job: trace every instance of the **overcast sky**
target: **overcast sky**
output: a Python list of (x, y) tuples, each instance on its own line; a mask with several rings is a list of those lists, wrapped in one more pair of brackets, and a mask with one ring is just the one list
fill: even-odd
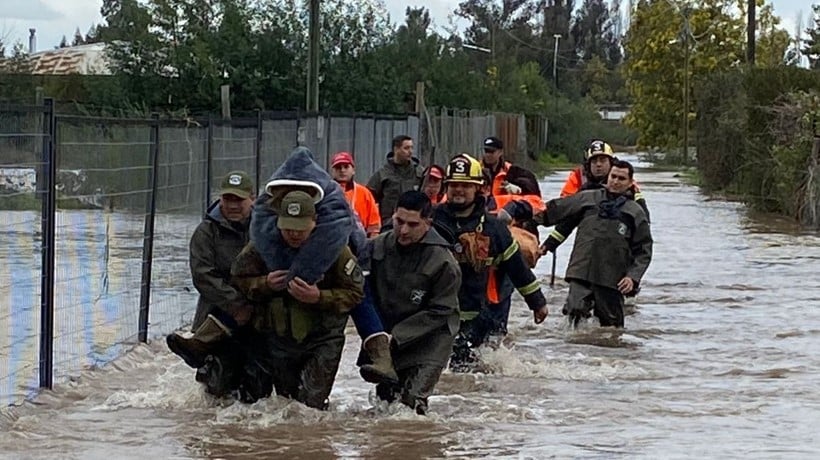
[[(58, 45), (64, 34), (70, 42), (77, 26), (84, 35), (92, 24), (103, 22), (99, 12), (102, 0), (0, 0), (0, 37), (6, 43), (13, 43), (19, 40), (28, 45), (28, 28), (37, 28), (37, 50), (50, 49)], [(405, 8), (409, 6), (427, 6), (437, 26), (447, 26), (448, 18), (457, 7), (459, 0), (436, 0), (416, 1), (384, 0), (391, 17), (394, 22), (403, 20)], [(783, 25), (790, 34), (794, 34), (796, 14), (802, 10), (804, 23), (810, 15), (810, 0), (771, 0), (775, 7), (775, 11), (783, 20)], [(575, 0), (579, 5), (582, 0)]]

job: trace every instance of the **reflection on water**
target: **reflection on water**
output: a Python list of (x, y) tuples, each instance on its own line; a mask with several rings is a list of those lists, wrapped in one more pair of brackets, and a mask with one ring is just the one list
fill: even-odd
[[(816, 457), (820, 452), (814, 421), (820, 420), (820, 319), (812, 311), (820, 300), (820, 280), (815, 273), (820, 251), (820, 235), (784, 229), (782, 220), (749, 216), (741, 205), (708, 199), (669, 173), (637, 172), (652, 213), (656, 244), (655, 257), (632, 315), (627, 316), (625, 331), (602, 330), (591, 321), (578, 330), (570, 330), (559, 312), (568, 288), (562, 281), (552, 290), (545, 286), (552, 316), (537, 327), (520, 299), (514, 304), (509, 337), (482, 352), (486, 374), (444, 374), (430, 405), (432, 414), (424, 418), (402, 408), (375, 409), (370, 402), (371, 387), (360, 380), (354, 363), (360, 342), (351, 329), (329, 411), (322, 413), (276, 397), (250, 406), (215, 401), (200, 392), (187, 368), (158, 342), (141, 346), (105, 367), (38, 397), (35, 402), (0, 412), (2, 456), (109, 458), (341, 458), (563, 458)], [(543, 188), (549, 196), (558, 192), (565, 174), (548, 177)], [(558, 252), (559, 277), (567, 262), (571, 239)], [(551, 259), (541, 259), (537, 273), (548, 281)]]

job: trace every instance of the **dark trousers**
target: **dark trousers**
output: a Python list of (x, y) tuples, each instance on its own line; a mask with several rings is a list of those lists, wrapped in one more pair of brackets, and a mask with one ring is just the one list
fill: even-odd
[(624, 327), (624, 297), (618, 290), (578, 280), (570, 280), (569, 292), (563, 312), (570, 317), (570, 321), (575, 325), (583, 318), (588, 317), (593, 313), (599, 320), (601, 326), (607, 326)]
[(376, 390), (378, 397), (383, 400), (391, 402), (398, 397), (401, 402), (416, 411), (420, 415), (426, 415), (428, 408), (428, 398), (432, 393), (443, 371), (444, 365), (422, 364), (398, 370), (399, 385), (394, 385), (383, 383), (377, 385)]
[(368, 281), (366, 276), (364, 287), (364, 299), (351, 311), (350, 315), (361, 339), (365, 339), (370, 336), (376, 333), (385, 331), (384, 327), (374, 305), (372, 294), (370, 290)]
[(328, 405), (328, 397), (331, 392), (341, 357), (344, 344), (344, 335), (332, 336), (313, 341), (307, 340), (301, 344), (286, 338), (282, 338), (272, 335), (269, 341), (271, 379), (277, 394), (281, 396), (294, 399), (316, 409), (325, 410)]

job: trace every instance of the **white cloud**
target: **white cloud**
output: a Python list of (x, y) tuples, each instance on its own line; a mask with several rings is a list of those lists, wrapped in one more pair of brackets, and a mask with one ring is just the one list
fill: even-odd
[(3, 19), (10, 20), (52, 20), (57, 19), (61, 16), (56, 10), (52, 8), (44, 0), (27, 0), (23, 1), (17, 0), (0, 0), (0, 11), (2, 11)]

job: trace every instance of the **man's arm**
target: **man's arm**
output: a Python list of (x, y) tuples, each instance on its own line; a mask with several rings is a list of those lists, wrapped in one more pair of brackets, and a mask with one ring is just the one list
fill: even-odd
[[(546, 205), (546, 210), (539, 213), (534, 216), (535, 222), (543, 226), (549, 226), (556, 225), (563, 220), (573, 218), (577, 219), (579, 224), (586, 206), (590, 204), (589, 195), (596, 193), (595, 191), (584, 191), (565, 198), (561, 198), (550, 200)], [(572, 232), (570, 231), (562, 234), (565, 236)]]
[(235, 260), (231, 269), (232, 281), (247, 298), (254, 302), (263, 302), (268, 300), (274, 296), (274, 292), (268, 285), (266, 281), (268, 272), (265, 262), (256, 250), (253, 243), (248, 243)]
[(580, 223), (582, 216), (580, 213), (565, 219), (557, 223), (542, 246), (542, 247), (548, 251), (553, 252), (561, 245)]
[(202, 297), (206, 302), (228, 312), (233, 307), (240, 306), (246, 302), (242, 295), (217, 268), (216, 264), (215, 237), (210, 230), (210, 226), (202, 223), (195, 231), (191, 238), (189, 247), (190, 255), (190, 267), (193, 284)]
[(391, 331), (396, 346), (401, 349), (421, 339), (438, 330), (446, 324), (449, 317), (459, 313), (458, 291), (461, 283), (461, 272), (456, 261), (448, 251), (442, 247), (434, 250), (440, 253), (444, 260), (442, 266), (434, 276), (432, 288), (428, 294), (429, 298), (425, 299), (426, 308), (395, 324)]
[(333, 286), (319, 290), (319, 300), (316, 305), (321, 309), (341, 314), (349, 312), (364, 299), (364, 277), (362, 271), (350, 249), (345, 247), (336, 263), (332, 268), (334, 281)]
[(639, 284), (651, 261), (653, 249), (653, 239), (651, 234), (650, 225), (648, 221), (643, 214), (639, 213), (639, 215), (635, 217), (636, 223), (630, 245), (633, 258), (633, 262), (627, 272), (627, 276), (635, 282)]
[(363, 186), (362, 191), (365, 195), (365, 200), (367, 211), (367, 215), (365, 225), (365, 229), (368, 237), (378, 235), (381, 227), (382, 220), (379, 211), (378, 205), (371, 191), (367, 188)]

